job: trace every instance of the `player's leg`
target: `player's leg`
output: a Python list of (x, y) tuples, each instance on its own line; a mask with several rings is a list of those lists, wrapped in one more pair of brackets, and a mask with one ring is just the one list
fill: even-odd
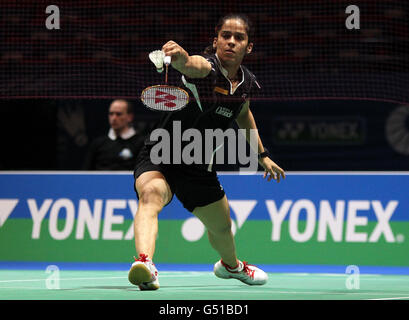
[(223, 261), (230, 266), (234, 268), (237, 264), (237, 261), (235, 243), (231, 228), (232, 222), (230, 216), (230, 211), (227, 199), (225, 195), (222, 199), (202, 207), (196, 207), (193, 212), (194, 215), (200, 219), (207, 229), (209, 242), (212, 246), (220, 255)]
[(267, 273), (253, 265), (250, 265), (237, 259), (236, 254), (235, 240), (231, 228), (231, 223), (230, 212), (226, 195), (223, 198), (208, 205), (201, 207), (196, 207), (193, 212), (202, 222), (206, 227), (208, 231), (208, 238), (213, 248), (220, 254), (221, 258), (214, 266), (214, 272), (217, 277), (225, 279), (234, 278), (250, 285), (261, 285), (266, 283), (268, 279)]
[(158, 214), (162, 209), (172, 198), (172, 192), (165, 178), (161, 172), (157, 171), (146, 171), (138, 176), (135, 181), (135, 189), (138, 194), (139, 201), (138, 206), (138, 210), (135, 215), (134, 220), (135, 248), (139, 256), (132, 265), (129, 271), (128, 276), (129, 281), (134, 285), (138, 285), (141, 290), (155, 290), (160, 288), (159, 281), (158, 272), (152, 260), (155, 249), (155, 244), (158, 231)]
[(158, 214), (163, 208), (172, 198), (172, 192), (165, 178), (161, 172), (157, 171), (149, 171), (141, 174), (135, 181), (135, 188), (138, 193), (139, 200), (138, 205), (138, 210), (134, 218), (135, 247), (138, 254), (142, 253), (148, 255), (152, 260), (155, 250), (155, 244), (158, 231)]

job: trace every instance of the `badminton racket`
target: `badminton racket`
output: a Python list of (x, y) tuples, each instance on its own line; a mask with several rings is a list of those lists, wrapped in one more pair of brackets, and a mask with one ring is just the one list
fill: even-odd
[[(166, 55), (163, 59), (166, 68), (165, 77), (165, 84), (149, 86), (143, 90), (141, 96), (141, 100), (145, 106), (152, 110), (159, 111), (171, 112), (183, 109), (188, 103), (189, 101), (189, 94), (184, 90), (178, 87), (174, 86), (168, 85), (168, 68), (171, 61), (171, 57)], [(156, 67), (160, 66), (160, 62), (156, 61)]]

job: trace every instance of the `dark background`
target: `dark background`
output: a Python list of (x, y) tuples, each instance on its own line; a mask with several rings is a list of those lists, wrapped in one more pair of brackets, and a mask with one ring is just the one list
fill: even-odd
[[(368, 0), (353, 1), (361, 11), (360, 30), (347, 30), (345, 9), (351, 1), (310, 0), (278, 1), (154, 1), (108, 0), (58, 1), (61, 19), (61, 30), (48, 30), (45, 26), (45, 8), (51, 3), (43, 0), (23, 0), (19, 1), (1, 1), (0, 7), (0, 170), (80, 170), (89, 143), (95, 138), (108, 132), (108, 107), (113, 98), (127, 98), (135, 104), (135, 126), (139, 134), (145, 134), (159, 114), (148, 110), (138, 100), (141, 90), (147, 86), (163, 82), (163, 75), (156, 73), (147, 58), (149, 51), (159, 49), (169, 39), (177, 41), (191, 54), (199, 54), (212, 40), (214, 26), (219, 17), (230, 12), (247, 13), (255, 25), (254, 52), (243, 62), (257, 77), (263, 89), (251, 105), (264, 145), (271, 150), (273, 160), (286, 170), (409, 170), (409, 107), (403, 107), (409, 103), (409, 6), (406, 1)], [(171, 70), (170, 83), (178, 83), (180, 74)]]

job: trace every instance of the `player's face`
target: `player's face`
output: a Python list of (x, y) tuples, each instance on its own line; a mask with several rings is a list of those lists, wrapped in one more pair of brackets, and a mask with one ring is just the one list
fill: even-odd
[(121, 130), (127, 127), (128, 125), (131, 121), (131, 115), (127, 113), (127, 106), (126, 102), (120, 101), (114, 101), (111, 105), (109, 111), (109, 123), (112, 129), (117, 130)]
[(248, 37), (245, 26), (244, 22), (240, 19), (227, 19), (218, 34), (218, 37), (214, 39), (213, 46), (216, 50), (217, 55), (222, 62), (227, 65), (240, 65), (246, 53), (250, 53), (253, 45), (252, 43), (248, 43)]

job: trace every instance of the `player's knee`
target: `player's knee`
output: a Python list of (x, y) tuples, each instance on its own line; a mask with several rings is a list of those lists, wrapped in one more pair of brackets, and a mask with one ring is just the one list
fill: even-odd
[(139, 193), (139, 200), (141, 205), (154, 205), (159, 207), (163, 207), (166, 204), (167, 200), (167, 194), (166, 190), (162, 190), (158, 186), (152, 185), (148, 185), (143, 187), (142, 187)]

